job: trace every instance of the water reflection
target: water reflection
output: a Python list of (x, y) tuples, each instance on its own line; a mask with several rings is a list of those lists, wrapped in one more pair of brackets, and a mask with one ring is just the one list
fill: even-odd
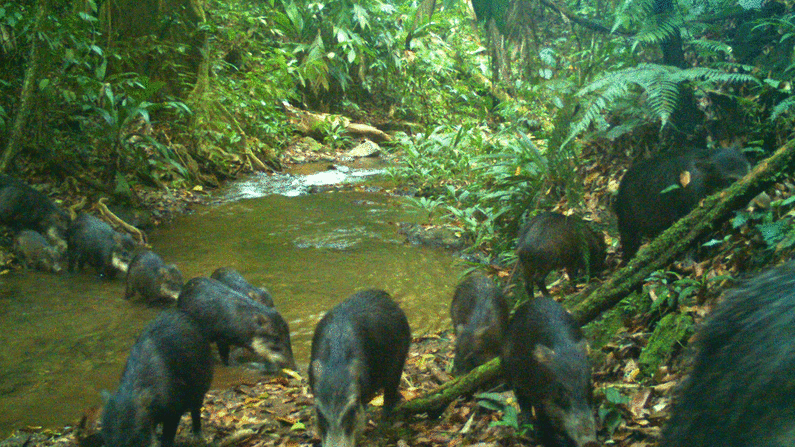
[[(149, 234), (152, 248), (168, 262), (176, 262), (186, 278), (208, 275), (219, 266), (234, 266), (253, 284), (270, 289), (277, 307), (291, 326), (294, 353), (301, 372), (305, 372), (314, 325), (328, 309), (355, 291), (371, 287), (387, 289), (398, 300), (406, 312), (415, 335), (448, 326), (449, 301), (459, 270), (448, 253), (403, 244), (403, 238), (396, 233), (394, 222), (414, 219), (398, 199), (358, 192), (312, 194), (293, 197), (273, 195), (200, 208)], [(53, 275), (35, 272), (16, 272), (0, 277), (0, 345), (0, 436), (27, 425), (58, 426), (76, 421), (86, 407), (101, 405), (100, 391), (115, 389), (131, 344), (158, 311), (123, 301), (124, 283), (119, 279), (112, 281), (100, 280), (89, 269), (75, 275)], [(257, 372), (243, 368), (226, 368), (217, 366), (214, 388), (257, 379)]]

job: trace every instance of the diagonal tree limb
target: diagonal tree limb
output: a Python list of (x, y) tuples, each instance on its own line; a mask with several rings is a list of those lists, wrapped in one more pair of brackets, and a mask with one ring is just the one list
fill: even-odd
[[(582, 325), (594, 320), (603, 312), (611, 308), (639, 286), (652, 272), (664, 268), (674, 260), (695, 241), (724, 221), (732, 211), (743, 207), (754, 197), (776, 182), (782, 173), (791, 173), (795, 167), (795, 140), (791, 140), (772, 155), (759, 163), (750, 173), (730, 187), (705, 199), (701, 205), (664, 232), (638, 253), (628, 265), (614, 273), (609, 279), (571, 309), (572, 316)], [(399, 415), (427, 413), (431, 415), (440, 413), (448, 405), (460, 396), (474, 392), (477, 388), (501, 375), (500, 359), (494, 359), (464, 376), (456, 378), (421, 397), (398, 405), (394, 411)]]
[(781, 173), (792, 172), (795, 164), (795, 140), (791, 140), (772, 155), (758, 164), (751, 172), (728, 188), (704, 199), (701, 205), (696, 208), (656, 238), (636, 255), (626, 266), (616, 272), (605, 282), (586, 298), (570, 309), (575, 319), (582, 325), (594, 320), (603, 312), (611, 308), (639, 286), (653, 272), (664, 268), (676, 259), (692, 244), (726, 220), (732, 211), (743, 208), (751, 199), (775, 183)]

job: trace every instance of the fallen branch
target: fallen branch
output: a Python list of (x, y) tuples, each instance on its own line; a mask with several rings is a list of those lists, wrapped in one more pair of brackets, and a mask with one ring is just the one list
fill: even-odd
[[(604, 34), (611, 34), (611, 30), (600, 23), (595, 22), (582, 17), (569, 10), (565, 5), (560, 5), (550, 0), (540, 0), (540, 3), (555, 11), (568, 20), (587, 29)], [(612, 34), (617, 35), (630, 36), (628, 34), (617, 32), (612, 32)]]
[(396, 415), (406, 415), (426, 413), (430, 416), (438, 415), (452, 402), (460, 396), (471, 393), (483, 385), (499, 377), (501, 370), (499, 357), (475, 369), (468, 374), (449, 381), (424, 396), (402, 403), (395, 407), (394, 411)]
[(140, 244), (147, 244), (147, 239), (145, 233), (133, 226), (129, 224), (117, 216), (111, 211), (108, 208), (105, 203), (108, 198), (101, 198), (97, 203), (97, 207), (102, 215), (113, 224), (124, 229), (126, 231), (134, 236)]
[(352, 123), (347, 117), (322, 113), (311, 112), (296, 108), (285, 102), (283, 106), (289, 119), (293, 125), (295, 125), (299, 132), (317, 139), (323, 139), (323, 129), (327, 129), (329, 125), (343, 126), (348, 135), (354, 137), (363, 137), (377, 143), (388, 142), (392, 140), (390, 135), (372, 126), (358, 123)]

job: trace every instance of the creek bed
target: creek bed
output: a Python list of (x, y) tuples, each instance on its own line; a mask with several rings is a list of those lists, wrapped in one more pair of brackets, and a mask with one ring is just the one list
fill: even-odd
[[(406, 312), (415, 336), (449, 327), (449, 303), (461, 269), (451, 252), (405, 244), (405, 237), (397, 233), (397, 222), (420, 222), (424, 217), (404, 205), (404, 199), (373, 192), (350, 190), (306, 194), (317, 185), (309, 171), (306, 176), (278, 174), (272, 177), (258, 174), (229, 185), (214, 194), (213, 205), (193, 207), (193, 211), (149, 233), (150, 246), (168, 262), (176, 263), (186, 279), (209, 274), (219, 266), (232, 266), (241, 272), (252, 284), (270, 289), (277, 307), (290, 325), (294, 354), (301, 374), (305, 374), (314, 326), (327, 310), (357, 290), (380, 287), (393, 295)], [(56, 275), (20, 270), (0, 277), (0, 346), (0, 440), (13, 430), (29, 426), (57, 427), (76, 422), (87, 408), (102, 405), (100, 391), (115, 389), (129, 350), (141, 330), (160, 310), (124, 301), (124, 279), (102, 280), (89, 267), (80, 273)], [(225, 367), (218, 364), (212, 388), (221, 388), (260, 378), (258, 371), (239, 366)], [(346, 168), (334, 183), (377, 174), (378, 166)], [(278, 182), (298, 185), (298, 193), (267, 188)]]

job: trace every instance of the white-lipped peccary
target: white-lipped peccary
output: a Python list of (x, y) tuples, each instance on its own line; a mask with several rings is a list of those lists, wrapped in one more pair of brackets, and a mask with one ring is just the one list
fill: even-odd
[(0, 225), (6, 225), (16, 232), (27, 229), (36, 231), (45, 236), (51, 244), (57, 247), (62, 253), (66, 248), (66, 233), (69, 223), (69, 216), (46, 195), (14, 177), (0, 174)]
[(54, 246), (50, 245), (47, 239), (36, 231), (30, 230), (22, 230), (14, 236), (13, 247), (14, 252), (22, 264), (29, 268), (55, 273), (60, 273), (63, 269), (63, 261), (61, 252)]
[(469, 274), (456, 288), (451, 305), (451, 317), (456, 337), (454, 352), (454, 365), (453, 372), (457, 374), (466, 373), (495, 357), (499, 356), (508, 319), (509, 311), (507, 300), (491, 279), (480, 273)]
[(160, 256), (149, 250), (143, 250), (136, 255), (129, 264), (126, 280), (125, 300), (138, 296), (144, 301), (150, 304), (169, 302), (174, 303), (177, 299), (184, 283), (180, 270), (173, 264), (165, 264)]
[(190, 280), (184, 285), (178, 299), (177, 306), (197, 320), (212, 342), (218, 346), (219, 354), (224, 364), (228, 365), (230, 345), (245, 347), (274, 364), (291, 369), (295, 369), (288, 324), (277, 310), (257, 302), (214, 279), (203, 277), (198, 277)]
[(671, 416), (663, 430), (662, 447), (790, 447), (795, 445), (795, 262), (790, 262), (754, 277), (732, 291), (728, 291), (694, 336), (694, 354), (691, 370), (674, 394)]
[(364, 407), (380, 389), (384, 389), (383, 414), (387, 417), (399, 400), (398, 387), (410, 344), (410, 330), (405, 314), (386, 292), (379, 290), (367, 290), (356, 293), (327, 312), (316, 327), (312, 342), (311, 357), (308, 375), (314, 397), (318, 428), (323, 446), (354, 446), (358, 435), (364, 424)]
[(581, 447), (593, 445), (596, 441), (596, 426), (593, 406), (591, 368), (587, 351), (587, 343), (574, 319), (560, 304), (548, 297), (533, 298), (519, 306), (510, 320), (501, 357), (502, 368), (507, 382), (514, 391), (522, 413), (528, 417), (535, 409), (538, 439), (547, 447)]
[(258, 302), (270, 307), (274, 307), (274, 302), (270, 293), (265, 289), (252, 286), (238, 271), (230, 267), (222, 267), (217, 269), (211, 274), (211, 278), (219, 281), (225, 284), (229, 287), (241, 293)]
[(623, 259), (628, 262), (636, 253), (641, 245), (643, 237), (653, 238), (690, 212), (702, 198), (728, 186), (749, 172), (750, 166), (747, 160), (739, 148), (733, 147), (710, 149), (688, 149), (675, 154), (668, 153), (659, 155), (646, 160), (636, 161), (626, 172), (621, 180), (614, 205), (623, 252)]
[(525, 285), (528, 297), (533, 298), (533, 287), (535, 283), (544, 295), (549, 296), (545, 283), (546, 276), (553, 270), (565, 268), (568, 274), (572, 278), (582, 271), (590, 277), (597, 276), (604, 268), (606, 246), (603, 237), (595, 232), (581, 219), (552, 212), (542, 212), (530, 219), (520, 230), (517, 245), (517, 250), (520, 266), (524, 274)]
[(83, 213), (78, 216), (70, 225), (67, 233), (68, 247), (67, 251), (69, 271), (81, 270), (85, 264), (94, 267), (99, 275), (112, 279), (119, 273), (126, 273), (137, 245), (129, 234), (116, 232), (109, 224), (93, 216)]
[(102, 436), (107, 447), (148, 447), (153, 443), (156, 427), (162, 424), (161, 447), (171, 447), (182, 415), (190, 410), (193, 434), (201, 434), (201, 409), (205, 394), (210, 387), (213, 376), (213, 363), (209, 342), (194, 320), (179, 310), (166, 310), (158, 315), (144, 330), (130, 351), (118, 388), (105, 404), (102, 419)]

